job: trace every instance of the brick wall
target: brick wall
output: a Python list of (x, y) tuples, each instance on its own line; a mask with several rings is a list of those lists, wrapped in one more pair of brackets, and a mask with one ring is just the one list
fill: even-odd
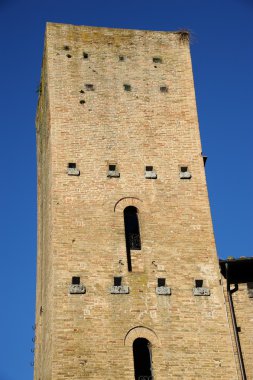
[[(198, 125), (189, 46), (179, 33), (111, 29), (55, 24), (47, 24), (42, 93), (38, 110), (39, 138), (38, 151), (40, 202), (39, 229), (38, 273), (37, 300), (42, 294), (43, 318), (37, 314), (37, 323), (40, 327), (36, 348), (35, 380), (98, 379), (134, 379), (132, 343), (136, 337), (144, 337), (150, 341), (152, 348), (153, 372), (155, 380), (182, 379), (213, 379), (234, 380), (238, 379), (219, 272), (209, 206)], [(132, 251), (134, 265), (132, 273), (128, 271), (127, 263), (123, 211), (129, 205), (137, 206), (142, 244), (140, 251)], [(116, 275), (121, 275), (123, 284), (129, 286), (130, 294), (111, 294), (109, 290)], [(86, 289), (86, 294), (68, 294), (72, 276), (79, 276)], [(203, 279), (205, 287), (210, 289), (211, 296), (193, 296), (194, 279)], [(157, 277), (163, 277), (173, 293), (169, 296), (156, 295)], [(67, 176), (67, 163), (76, 163), (80, 176)], [(120, 178), (108, 178), (108, 164), (116, 164)], [(153, 166), (158, 179), (145, 179), (145, 166)], [(180, 179), (180, 167), (188, 167), (192, 179)], [(124, 85), (131, 85), (131, 91), (125, 91)], [(160, 58), (162, 62), (153, 62), (153, 58)]]

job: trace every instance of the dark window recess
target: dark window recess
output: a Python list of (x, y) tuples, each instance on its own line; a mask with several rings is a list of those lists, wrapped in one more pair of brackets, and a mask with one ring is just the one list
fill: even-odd
[(162, 63), (162, 59), (159, 57), (153, 57), (153, 62), (156, 63)]
[(122, 55), (119, 56), (119, 61), (125, 61), (125, 57)]
[(109, 171), (115, 171), (116, 169), (116, 165), (114, 164), (109, 164)]
[(80, 104), (85, 104), (85, 100), (80, 100)]
[(197, 280), (195, 280), (195, 287), (198, 288), (203, 287), (203, 280), (199, 279)]
[(248, 296), (249, 298), (253, 298), (253, 282), (248, 282), (247, 285)]
[(66, 51), (69, 51), (70, 49), (70, 47), (66, 45), (62, 48)]
[(94, 85), (92, 84), (85, 84), (85, 86), (86, 90), (90, 91), (94, 91)]
[(73, 278), (72, 276), (72, 285), (80, 285), (80, 277), (78, 277), (74, 276)]
[(76, 167), (76, 163), (68, 163), (68, 168), (72, 168), (75, 169)]
[(182, 167), (181, 168), (181, 172), (184, 173), (188, 171), (188, 167), (184, 166)]
[(157, 282), (158, 285), (156, 286), (161, 287), (165, 287), (166, 279), (164, 278), (159, 278), (158, 277)]
[(169, 92), (168, 91), (168, 87), (166, 86), (161, 86), (160, 88), (160, 92), (165, 93)]
[(153, 379), (152, 372), (151, 346), (150, 342), (147, 339), (143, 338), (137, 338), (133, 343), (134, 368), (135, 376), (135, 380), (144, 380)]
[(83, 94), (84, 92), (84, 90), (79, 90), (81, 91), (79, 92)]
[(131, 91), (131, 85), (127, 84), (122, 85), (124, 86), (124, 90), (127, 91)]
[(153, 171), (153, 166), (146, 166), (146, 171)]
[(88, 59), (89, 55), (87, 54), (89, 53), (83, 52), (83, 57), (84, 59)]
[(69, 58), (73, 57), (69, 54), (67, 54), (67, 57)]
[(138, 210), (135, 206), (129, 206), (125, 208), (124, 213), (125, 234), (126, 246), (127, 255), (128, 271), (132, 272), (131, 254), (131, 250), (141, 250), (141, 241), (139, 227), (138, 214)]
[(116, 276), (118, 277), (114, 277), (114, 286), (121, 286), (122, 281), (122, 277)]

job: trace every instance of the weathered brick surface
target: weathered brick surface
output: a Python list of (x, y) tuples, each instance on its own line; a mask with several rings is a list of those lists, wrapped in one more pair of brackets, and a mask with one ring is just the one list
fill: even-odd
[[(37, 330), (35, 380), (95, 379), (99, 380), (134, 379), (132, 343), (137, 336), (145, 337), (152, 343), (154, 380), (183, 379), (213, 379), (234, 380), (238, 379), (220, 278), (202, 158), (189, 47), (177, 33), (111, 29), (55, 24), (47, 24), (41, 95), (38, 109), (39, 237), (37, 297)], [(138, 207), (142, 246), (141, 251), (134, 251), (134, 271), (129, 273), (127, 269), (123, 211), (129, 204)], [(130, 294), (110, 294), (113, 276), (123, 275), (123, 285), (129, 286)], [(72, 276), (79, 276), (87, 291), (85, 295), (70, 295), (68, 291)], [(193, 297), (194, 279), (204, 279), (204, 286), (210, 288), (211, 296)], [(158, 277), (166, 277), (166, 283), (172, 290), (171, 296), (158, 296), (155, 291)], [(107, 178), (108, 163), (117, 164), (121, 178)], [(67, 176), (68, 162), (76, 162), (81, 176)], [(145, 179), (145, 165), (152, 165), (157, 173), (156, 180)], [(193, 177), (189, 180), (180, 179), (180, 166), (187, 166)], [(153, 63), (152, 57), (162, 57), (162, 63)], [(130, 84), (132, 91), (124, 91), (123, 84)], [(168, 86), (168, 92), (160, 93), (160, 86)], [(87, 90), (85, 84), (93, 84), (94, 91)], [(89, 53), (88, 59), (83, 59), (83, 52)], [(121, 54), (126, 58), (123, 62), (118, 59)], [(43, 313), (38, 312), (42, 305)]]
[[(239, 290), (232, 294), (234, 309), (236, 318), (236, 322), (239, 329), (239, 337), (242, 353), (245, 370), (247, 379), (252, 380), (253, 378), (253, 316), (253, 298), (249, 298), (247, 288), (247, 284), (239, 284)], [(229, 322), (231, 334), (233, 338), (233, 346), (236, 359), (238, 373), (241, 380), (240, 369), (236, 345), (235, 342), (233, 330), (231, 317), (229, 307), (228, 298), (226, 292), (226, 280), (224, 280), (224, 291), (228, 315), (229, 315)], [(233, 285), (231, 285), (231, 289), (233, 289)]]

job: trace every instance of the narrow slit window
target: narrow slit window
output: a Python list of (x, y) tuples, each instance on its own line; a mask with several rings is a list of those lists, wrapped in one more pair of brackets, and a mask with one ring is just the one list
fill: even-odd
[(75, 276), (73, 277), (72, 278), (72, 285), (80, 285), (80, 277)]
[(122, 282), (122, 277), (118, 276), (115, 276), (114, 279), (114, 286), (121, 286)]
[(133, 206), (129, 206), (125, 208), (124, 213), (125, 234), (126, 246), (127, 255), (128, 271), (130, 272), (132, 271), (131, 250), (141, 250), (141, 242), (139, 226), (138, 213), (138, 209)]
[(253, 282), (248, 282), (247, 285), (248, 296), (249, 298), (253, 298)]
[(160, 287), (165, 287), (166, 281), (166, 279), (164, 278), (158, 278), (157, 281), (157, 286)]
[(134, 366), (135, 380), (153, 379), (152, 368), (152, 358), (151, 345), (149, 341), (147, 339), (143, 338), (138, 338), (134, 340), (133, 345)]
[(203, 280), (202, 279), (199, 279), (195, 280), (195, 286), (196, 288), (200, 288), (203, 287)]
[(128, 92), (132, 90), (130, 89), (132, 89), (130, 84), (124, 84), (123, 86), (125, 91), (129, 91)]

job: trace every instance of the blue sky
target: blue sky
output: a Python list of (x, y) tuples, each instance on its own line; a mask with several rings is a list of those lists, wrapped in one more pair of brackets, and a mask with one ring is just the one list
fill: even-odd
[(1, 62), (1, 130), (0, 149), (1, 159), (4, 164), (1, 177), (1, 258), (2, 310), (0, 314), (1, 338), (0, 380), (32, 380), (33, 370), (29, 363), (33, 361), (32, 346), (34, 315), (36, 250), (36, 161), (34, 120), (37, 98), (36, 89), (39, 84), (45, 25), (46, 21), (87, 25), (158, 30), (176, 30), (184, 28), (191, 30), (193, 35), (191, 49), (203, 151), (208, 155), (206, 170), (217, 248), (220, 257), (235, 256), (251, 256), (251, 236), (253, 224), (253, 207), (252, 198), (253, 182), (251, 149), (253, 134), (252, 130), (253, 114), (252, 92), (253, 84), (253, 0), (155, 0), (106, 0), (41, 1), (33, 0), (0, 0)]

